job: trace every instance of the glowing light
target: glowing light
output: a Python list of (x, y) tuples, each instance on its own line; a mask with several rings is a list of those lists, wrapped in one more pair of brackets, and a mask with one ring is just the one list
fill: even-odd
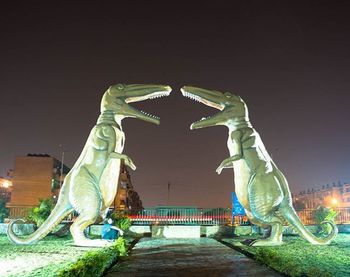
[(333, 205), (337, 205), (338, 204), (338, 200), (334, 198), (331, 199), (331, 204)]
[(5, 188), (9, 188), (11, 184), (9, 184), (11, 183), (7, 181), (3, 181), (2, 186)]

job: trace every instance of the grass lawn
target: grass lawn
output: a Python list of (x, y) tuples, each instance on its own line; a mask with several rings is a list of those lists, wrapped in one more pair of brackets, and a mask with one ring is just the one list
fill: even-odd
[(337, 238), (328, 246), (313, 245), (302, 239), (298, 236), (284, 236), (284, 240), (285, 244), (281, 246), (271, 247), (252, 247), (240, 244), (242, 243), (239, 242), (252, 237), (240, 236), (242, 237), (227, 239), (222, 239), (222, 241), (233, 246), (249, 253), (258, 261), (265, 264), (278, 271), (290, 276), (313, 276), (317, 277), (328, 276), (337, 276), (341, 277), (350, 276), (350, 234), (338, 234)]
[(36, 244), (23, 246), (11, 244), (5, 235), (0, 235), (0, 276), (55, 276), (59, 270), (75, 262), (88, 251), (104, 251), (104, 248), (95, 248), (77, 247), (73, 245), (72, 237), (68, 236), (64, 238), (58, 238), (54, 236), (49, 236), (43, 239)]

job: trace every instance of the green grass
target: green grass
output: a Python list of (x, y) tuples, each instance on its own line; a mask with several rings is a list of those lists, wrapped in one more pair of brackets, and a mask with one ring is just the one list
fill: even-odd
[(102, 249), (87, 252), (82, 256), (75, 262), (69, 265), (58, 271), (58, 277), (69, 277), (82, 276), (86, 277), (90, 276), (93, 277), (98, 276), (102, 276), (104, 272), (114, 264), (117, 260), (119, 256), (125, 256), (127, 251), (125, 239), (123, 238), (118, 238), (112, 246)]
[(324, 246), (316, 245), (312, 245), (298, 236), (285, 236), (284, 239), (285, 244), (281, 246), (271, 247), (252, 247), (243, 245), (239, 242), (251, 237), (242, 237), (230, 239), (223, 239), (223, 241), (250, 253), (254, 256), (257, 261), (261, 262), (278, 271), (290, 276), (313, 276), (317, 277), (328, 276), (335, 276), (339, 277), (350, 276), (350, 234), (339, 234), (335, 240), (329, 245)]
[[(57, 276), (59, 273), (69, 275), (71, 270), (75, 271), (80, 268), (89, 267), (93, 263), (97, 266), (105, 267), (109, 266), (111, 262), (114, 262), (119, 254), (118, 250), (120, 246), (114, 246), (107, 248), (92, 248), (78, 247), (74, 246), (71, 237), (59, 238), (53, 236), (49, 236), (40, 241), (36, 244), (23, 246), (13, 244), (9, 242), (6, 236), (0, 236), (0, 276), (21, 276), (25, 277), (32, 276)], [(74, 276), (90, 276), (81, 271), (81, 275)]]

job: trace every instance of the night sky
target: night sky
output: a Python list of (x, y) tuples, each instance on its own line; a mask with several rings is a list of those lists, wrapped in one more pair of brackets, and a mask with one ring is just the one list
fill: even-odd
[(156, 83), (172, 85), (173, 91), (170, 97), (132, 104), (136, 107), (161, 117), (160, 126), (133, 119), (124, 119), (123, 126), (126, 136), (125, 153), (133, 159), (138, 168), (131, 173), (133, 183), (145, 206), (167, 204), (167, 182), (171, 183), (170, 204), (206, 207), (230, 206), (233, 170), (224, 170), (220, 176), (214, 172), (220, 162), (229, 155), (226, 145), (227, 129), (223, 126), (190, 131), (190, 124), (204, 116), (215, 114), (215, 110), (183, 97), (178, 89), (185, 84), (237, 93), (245, 100), (249, 108), (251, 121), (277, 164), (286, 176), (293, 192), (309, 188), (316, 188), (328, 183), (350, 181), (350, 36), (350, 1), (230, 1), (228, 5), (218, 1), (181, 5), (176, 1), (109, 1), (92, 4), (72, 2), (65, 4), (61, 1), (8, 1), (0, 6), (0, 90), (1, 96), (0, 175), (5, 176), (8, 169), (13, 168), (15, 157), (29, 153), (47, 153), (60, 159), (60, 144), (64, 145), (66, 165), (72, 166), (80, 153), (88, 135), (98, 116), (101, 96), (109, 85), (119, 83)]

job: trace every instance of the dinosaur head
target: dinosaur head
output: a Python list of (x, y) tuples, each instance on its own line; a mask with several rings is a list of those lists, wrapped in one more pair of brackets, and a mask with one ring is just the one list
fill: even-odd
[(118, 116), (122, 118), (130, 117), (140, 119), (152, 123), (159, 125), (161, 120), (157, 117), (136, 109), (129, 105), (129, 103), (142, 101), (146, 100), (165, 96), (169, 96), (171, 90), (171, 86), (144, 84), (132, 84), (130, 85), (118, 84), (116, 85), (110, 86), (108, 90), (104, 94), (101, 101), (101, 113), (107, 112), (111, 112)]
[(237, 95), (227, 92), (223, 93), (218, 91), (189, 86), (185, 86), (181, 88), (182, 95), (191, 99), (217, 109), (221, 111), (216, 114), (200, 120), (191, 124), (191, 129), (197, 129), (207, 127), (220, 125), (224, 125), (230, 127), (240, 126), (245, 124), (246, 125), (249, 123), (248, 112), (245, 102)]

